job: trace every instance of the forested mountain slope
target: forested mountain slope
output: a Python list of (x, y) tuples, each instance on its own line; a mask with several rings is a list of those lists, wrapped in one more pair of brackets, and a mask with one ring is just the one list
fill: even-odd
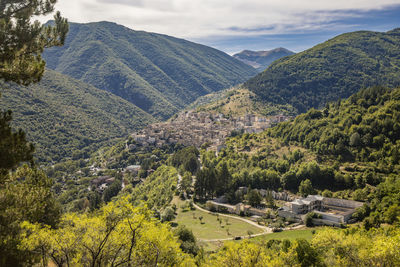
[(155, 121), (151, 116), (131, 103), (117, 96), (53, 71), (47, 70), (41, 82), (30, 87), (18, 86), (6, 86), (0, 99), (2, 109), (12, 109), (14, 118), (13, 123), (16, 128), (21, 128), (27, 132), (28, 138), (36, 147), (36, 158), (41, 161), (58, 160), (74, 156), (79, 157), (86, 153), (90, 153), (102, 145), (108, 144), (117, 138), (126, 136), (133, 131)]
[(376, 32), (362, 31), (343, 34), (305, 51), (276, 61), (263, 72), (246, 82), (245, 86), (264, 100), (276, 104), (291, 104), (300, 112), (304, 112), (313, 107), (318, 108), (322, 107), (328, 102), (348, 97), (362, 88), (376, 85), (393, 86), (400, 86), (400, 28), (386, 32)]
[(106, 22), (83, 24), (70, 23), (70, 32), (63, 47), (46, 50), (43, 56), (47, 63), (47, 67), (80, 80), (124, 98), (157, 118), (164, 119), (169, 117), (188, 104), (194, 101), (197, 97), (226, 88), (245, 81), (257, 73), (255, 69), (218, 50), (202, 45), (164, 35), (132, 30), (114, 23)]
[(265, 51), (257, 51), (245, 50), (239, 53), (233, 55), (233, 58), (234, 57), (255, 68), (260, 71), (260, 72), (264, 70), (274, 61), (283, 57), (292, 55), (295, 53), (287, 49), (283, 48), (279, 47), (281, 48), (276, 48), (271, 50)]
[[(230, 175), (224, 175), (229, 178), (219, 188), (217, 182), (203, 188), (199, 186), (198, 190), (212, 196), (222, 188), (231, 202), (243, 201), (232, 193), (242, 186), (274, 190), (284, 189), (303, 194), (319, 194), (368, 202), (368, 204), (355, 215), (359, 220), (364, 220), (366, 227), (377, 226), (382, 222), (393, 223), (400, 219), (400, 201), (398, 197), (400, 190), (400, 183), (398, 177), (400, 170), (400, 88), (392, 89), (380, 87), (364, 89), (345, 100), (330, 104), (322, 111), (312, 109), (289, 122), (285, 122), (260, 134), (245, 134), (227, 139), (226, 148), (216, 156), (214, 152), (202, 152), (202, 160), (203, 168), (199, 177), (206, 177), (204, 184), (208, 185), (207, 179), (214, 179), (214, 173), (224, 165), (228, 168)], [(302, 191), (307, 179), (308, 191)]]
[(321, 111), (313, 109), (304, 114), (300, 115), (292, 122), (283, 123), (270, 130), (271, 136), (278, 137), (286, 143), (295, 142), (303, 146), (316, 152), (322, 156), (333, 156), (338, 159), (344, 161), (374, 162), (379, 166), (387, 170), (391, 169), (400, 163), (400, 88), (396, 89), (389, 89), (382, 87), (372, 87), (361, 91), (353, 95), (347, 100), (328, 104), (326, 108)]

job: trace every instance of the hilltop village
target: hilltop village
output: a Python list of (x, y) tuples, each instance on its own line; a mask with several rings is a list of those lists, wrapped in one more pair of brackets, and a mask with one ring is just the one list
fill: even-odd
[[(132, 135), (137, 144), (144, 146), (155, 145), (157, 148), (167, 144), (181, 144), (187, 146), (192, 146), (201, 147), (204, 143), (208, 145), (209, 149), (218, 150), (223, 144), (225, 138), (237, 133), (258, 133), (276, 124), (290, 119), (292, 117), (281, 115), (267, 117), (251, 114), (247, 114), (241, 117), (229, 118), (222, 114), (215, 114), (203, 112), (186, 111), (178, 114), (176, 117), (167, 122), (158, 123), (152, 124)], [(129, 150), (134, 149), (136, 145), (130, 145)]]

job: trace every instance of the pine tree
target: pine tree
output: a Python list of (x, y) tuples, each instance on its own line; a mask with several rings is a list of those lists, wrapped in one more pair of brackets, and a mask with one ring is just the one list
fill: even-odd
[[(9, 125), (12, 119), (11, 111), (0, 112), (0, 266), (12, 266), (33, 265), (36, 256), (20, 249), (20, 222), (27, 221), (34, 223), (45, 223), (54, 227), (59, 217), (59, 210), (54, 200), (51, 190), (51, 181), (41, 172), (34, 167), (33, 160), (34, 147), (26, 141), (25, 133), (21, 130), (15, 133)], [(31, 22), (34, 16), (46, 15), (53, 12), (56, 0), (1, 0), (0, 5), (0, 82), (13, 82), (24, 85), (40, 81), (45, 68), (45, 62), (41, 59), (41, 54), (45, 48), (63, 45), (68, 30), (68, 22), (56, 12), (54, 26), (43, 26), (37, 21)], [(31, 167), (24, 166), (15, 171), (22, 162), (31, 162)]]
[(7, 81), (12, 81), (20, 84), (27, 85), (31, 83), (40, 81), (45, 68), (45, 63), (41, 57), (41, 54), (45, 48), (63, 45), (69, 28), (67, 20), (61, 17), (58, 11), (54, 17), (54, 26), (45, 26), (37, 21), (32, 22), (32, 17), (53, 13), (56, 0), (2, 0), (0, 4), (0, 79)]

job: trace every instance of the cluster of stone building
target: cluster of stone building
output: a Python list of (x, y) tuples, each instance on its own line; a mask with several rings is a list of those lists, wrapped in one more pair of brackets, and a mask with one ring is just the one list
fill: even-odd
[[(341, 226), (341, 224), (351, 223), (355, 220), (351, 218), (357, 208), (361, 207), (364, 203), (356, 201), (325, 197), (318, 195), (310, 195), (305, 198), (296, 199), (291, 195), (286, 192), (278, 192), (261, 189), (253, 189), (258, 191), (263, 198), (269, 195), (273, 197), (273, 199), (285, 201), (287, 205), (282, 207), (277, 210), (279, 216), (291, 220), (301, 222), (305, 222), (306, 215), (311, 212), (315, 213), (317, 216), (313, 220), (314, 225), (322, 225)], [(261, 209), (240, 203), (233, 205), (227, 204), (224, 196), (206, 202), (206, 205), (209, 210), (220, 212), (230, 213), (239, 215), (254, 216), (258, 216), (263, 217), (269, 213), (267, 208), (263, 208)], [(237, 191), (243, 194), (247, 193), (247, 187), (240, 187)]]
[(278, 209), (279, 216), (289, 219), (301, 220), (304, 221), (306, 214), (313, 211), (319, 217), (312, 220), (314, 224), (338, 226), (341, 224), (349, 223), (353, 221), (352, 216), (355, 212), (357, 208), (361, 207), (364, 203), (355, 201), (333, 198), (324, 197), (317, 195), (310, 195), (305, 198), (297, 199), (289, 203), (289, 205)]
[[(261, 132), (275, 124), (289, 119), (289, 117), (282, 115), (275, 116), (268, 118), (252, 114), (248, 114), (244, 116), (235, 118), (228, 118), (222, 114), (216, 114), (201, 112), (186, 111), (178, 114), (176, 118), (168, 122), (156, 123), (151, 125), (132, 135), (137, 144), (144, 146), (153, 145), (157, 147), (161, 147), (165, 145), (174, 144), (181, 144), (187, 146), (193, 145), (199, 147), (205, 143), (209, 143), (210, 147), (216, 148), (222, 144), (226, 137), (230, 136), (233, 131), (242, 131), (246, 133), (257, 133)], [(132, 144), (128, 149), (134, 149), (136, 145)]]

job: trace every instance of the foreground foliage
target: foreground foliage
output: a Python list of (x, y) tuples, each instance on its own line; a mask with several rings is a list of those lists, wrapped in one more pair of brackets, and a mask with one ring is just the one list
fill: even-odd
[(51, 261), (58, 266), (177, 266), (193, 263), (190, 257), (182, 252), (179, 244), (174, 237), (168, 226), (152, 218), (149, 210), (145, 208), (136, 208), (132, 206), (127, 198), (123, 198), (116, 202), (111, 202), (99, 210), (93, 213), (77, 214), (72, 213), (63, 215), (57, 229), (46, 226), (26, 222), (22, 225), (24, 230), (21, 248), (37, 254), (40, 261), (44, 265)]
[(310, 242), (303, 239), (298, 239), (294, 241), (284, 240), (271, 240), (261, 245), (246, 241), (239, 243), (228, 243), (218, 252), (210, 257), (203, 266), (305, 266), (398, 266), (400, 263), (400, 252), (397, 245), (400, 241), (400, 230), (397, 228), (389, 228), (367, 231), (355, 228), (347, 230), (341, 230), (326, 228), (326, 229), (318, 231)]
[(30, 262), (32, 259), (32, 254), (18, 248), (21, 241), (20, 232), (21, 234), (21, 222), (26, 221), (32, 223), (41, 223), (56, 227), (60, 214), (60, 209), (55, 200), (51, 190), (52, 182), (43, 172), (28, 166), (23, 166), (16, 171), (6, 175), (0, 175), (0, 266), (19, 266), (23, 262)]

